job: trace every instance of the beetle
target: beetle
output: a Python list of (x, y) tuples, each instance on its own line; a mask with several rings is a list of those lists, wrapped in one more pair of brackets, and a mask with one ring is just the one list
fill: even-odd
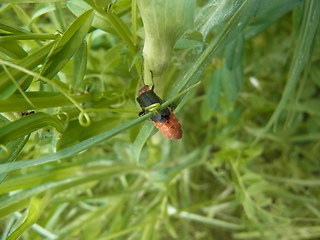
[(163, 102), (161, 98), (153, 91), (154, 87), (150, 89), (148, 85), (144, 85), (139, 91), (136, 99), (143, 111), (139, 113), (139, 116), (147, 113), (152, 112), (157, 113), (150, 118), (150, 119), (158, 129), (161, 132), (169, 139), (178, 140), (182, 138), (182, 131), (181, 126), (178, 120), (175, 115), (169, 107), (165, 108), (159, 111), (152, 111), (152, 108), (156, 108), (157, 105), (161, 105)]

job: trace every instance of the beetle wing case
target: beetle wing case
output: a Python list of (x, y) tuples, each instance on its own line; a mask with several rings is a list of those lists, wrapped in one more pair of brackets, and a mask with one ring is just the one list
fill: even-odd
[[(162, 104), (163, 103), (162, 99), (157, 96), (152, 90), (151, 90), (143, 92), (139, 97), (138, 95), (137, 100), (139, 104), (142, 108), (143, 109), (153, 104), (158, 103)], [(156, 115), (150, 118), (152, 121), (157, 122), (161, 120), (163, 118), (161, 117), (166, 117), (170, 115), (170, 114), (169, 110), (165, 108), (160, 111), (159, 114)], [(148, 112), (150, 111), (146, 111), (146, 113)]]

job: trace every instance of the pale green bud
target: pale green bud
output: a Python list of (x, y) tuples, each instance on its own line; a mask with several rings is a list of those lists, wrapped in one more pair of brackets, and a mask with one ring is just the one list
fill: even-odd
[(144, 62), (145, 82), (150, 84), (150, 71), (152, 71), (155, 77), (163, 74), (166, 70), (169, 64), (174, 45), (179, 38), (188, 30), (192, 29), (194, 21), (195, 1), (193, 0), (138, 0), (138, 4), (145, 30), (145, 40), (143, 52)]

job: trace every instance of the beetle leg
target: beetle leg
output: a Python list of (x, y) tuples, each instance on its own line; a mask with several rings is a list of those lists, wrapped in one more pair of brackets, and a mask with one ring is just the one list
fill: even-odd
[(145, 110), (144, 110), (138, 113), (140, 114), (137, 115), (141, 116), (146, 114)]

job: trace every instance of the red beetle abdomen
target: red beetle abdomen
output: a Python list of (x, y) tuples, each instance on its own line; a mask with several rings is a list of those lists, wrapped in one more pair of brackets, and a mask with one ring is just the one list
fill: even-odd
[(154, 122), (153, 120), (154, 125), (159, 129), (159, 131), (163, 133), (167, 138), (175, 140), (178, 140), (182, 138), (182, 131), (181, 126), (178, 120), (175, 116), (173, 112), (170, 109), (170, 114), (169, 119), (166, 119), (166, 121), (162, 121)]

